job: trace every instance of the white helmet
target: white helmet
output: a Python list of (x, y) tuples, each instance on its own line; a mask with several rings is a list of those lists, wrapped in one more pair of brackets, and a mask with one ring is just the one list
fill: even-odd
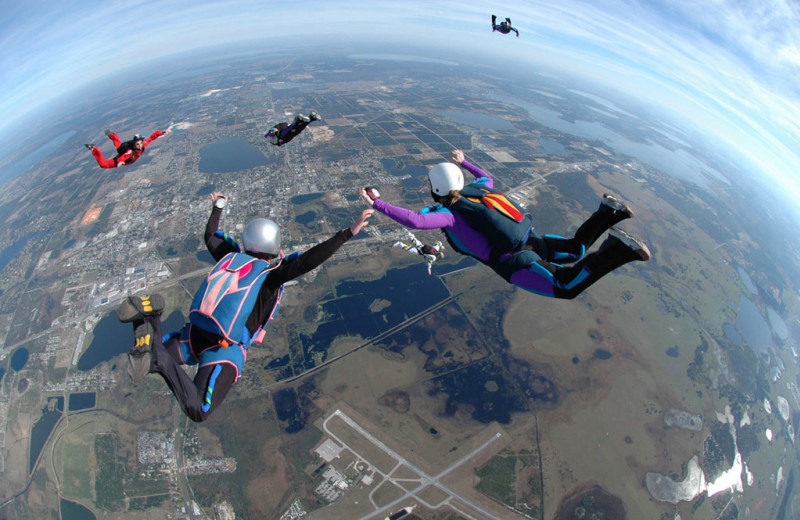
[(428, 175), (433, 193), (440, 196), (447, 196), (451, 190), (461, 190), (464, 185), (464, 179), (460, 168), (454, 164), (445, 162), (437, 164), (429, 171)]
[(280, 251), (280, 230), (278, 226), (274, 221), (264, 218), (257, 218), (248, 223), (243, 232), (242, 241), (245, 251), (253, 253), (262, 253), (274, 256), (278, 255)]

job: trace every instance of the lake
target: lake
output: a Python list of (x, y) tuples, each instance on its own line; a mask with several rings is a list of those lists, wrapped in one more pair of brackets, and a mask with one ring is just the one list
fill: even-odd
[(96, 520), (96, 517), (93, 512), (82, 505), (62, 498), (60, 500), (61, 520)]
[[(92, 369), (102, 362), (109, 361), (121, 354), (126, 354), (130, 349), (133, 343), (133, 329), (131, 323), (120, 323), (115, 311), (111, 311), (107, 316), (100, 320), (93, 330), (94, 337), (88, 348), (83, 352), (78, 361), (77, 369), (84, 372)], [(162, 333), (167, 334), (172, 331), (181, 329), (185, 323), (182, 313), (178, 311), (173, 311), (166, 320), (162, 320)]]
[(215, 143), (204, 146), (199, 150), (200, 160), (198, 168), (201, 173), (229, 173), (267, 165), (271, 162), (261, 151), (238, 137), (227, 137)]
[(30, 239), (37, 234), (32, 232), (26, 235), (25, 237), (18, 240), (3, 250), (0, 254), (0, 271), (21, 251)]
[(94, 408), (96, 404), (96, 394), (93, 392), (87, 392), (83, 393), (72, 393), (69, 395), (68, 406), (68, 411), (76, 411)]
[(546, 138), (542, 138), (540, 141), (540, 146), (545, 153), (552, 155), (564, 155), (566, 151), (565, 147), (558, 142), (554, 140)]
[(312, 201), (317, 200), (323, 197), (323, 193), (312, 193), (308, 194), (299, 195), (295, 196), (290, 199), (290, 202), (295, 205), (301, 205), (308, 202)]
[(42, 415), (33, 426), (31, 433), (29, 461), (29, 473), (33, 471), (34, 466), (39, 455), (54, 427), (62, 417), (64, 409), (64, 398), (61, 396), (49, 398), (41, 411)]
[(563, 119), (558, 111), (509, 96), (496, 94), (492, 96), (495, 100), (519, 106), (527, 111), (531, 118), (543, 125), (561, 132), (586, 139), (601, 140), (613, 149), (636, 158), (676, 178), (694, 183), (705, 188), (710, 187), (705, 175), (709, 175), (728, 185), (728, 180), (717, 170), (683, 149), (671, 150), (657, 144), (635, 142), (618, 133), (601, 123), (592, 121), (578, 120), (571, 122)]
[(736, 323), (737, 328), (747, 344), (756, 354), (768, 354), (772, 341), (771, 332), (768, 323), (762, 316), (758, 308), (747, 298), (741, 296), (738, 309), (736, 309), (737, 314)]
[(27, 349), (23, 347), (16, 350), (11, 357), (10, 364), (11, 368), (17, 372), (23, 369), (27, 362), (29, 355), (29, 353)]
[(486, 128), (498, 130), (514, 130), (513, 123), (495, 116), (473, 112), (448, 110), (446, 111), (440, 111), (438, 114), (454, 121), (478, 128)]
[(51, 139), (38, 149), (19, 160), (5, 167), (0, 178), (0, 185), (23, 173), (31, 167), (43, 161), (52, 154), (71, 137), (77, 132), (69, 131)]
[(401, 177), (408, 175), (412, 177), (427, 176), (428, 168), (421, 165), (405, 165), (401, 168), (395, 159), (387, 158), (380, 159), (380, 161), (385, 170), (394, 176)]
[(750, 277), (741, 267), (737, 267), (737, 271), (740, 276), (740, 278), (748, 291), (749, 292), (754, 295), (758, 293), (757, 288), (752, 281)]

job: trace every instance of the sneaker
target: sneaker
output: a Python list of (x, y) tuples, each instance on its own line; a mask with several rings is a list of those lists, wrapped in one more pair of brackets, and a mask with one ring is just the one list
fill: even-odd
[(128, 365), (126, 371), (134, 384), (140, 384), (150, 372), (152, 355), (149, 351), (139, 356), (136, 356), (131, 353), (128, 354)]
[(608, 194), (604, 194), (601, 204), (610, 208), (615, 211), (618, 211), (626, 214), (628, 218), (632, 218), (634, 215), (633, 211), (622, 201), (613, 196)]
[(627, 247), (636, 253), (641, 261), (646, 261), (651, 258), (651, 254), (647, 246), (639, 239), (613, 226), (609, 231), (609, 236), (615, 238), (621, 242)]
[(142, 321), (135, 326), (134, 330), (135, 342), (128, 355), (128, 364), (127, 371), (133, 382), (138, 383), (143, 380), (150, 370), (152, 355), (151, 351), (153, 342), (154, 332), (152, 325), (146, 321)]
[(151, 351), (154, 337), (154, 330), (152, 326), (149, 322), (142, 320), (135, 324), (134, 331), (135, 342), (129, 353), (134, 356), (140, 356)]
[(153, 316), (160, 315), (166, 305), (163, 298), (159, 293), (147, 296), (129, 296), (120, 306), (117, 310), (117, 314), (120, 321), (124, 323), (129, 322), (149, 316)]
[(312, 111), (311, 113), (310, 111), (309, 117), (311, 121), (317, 121), (322, 120), (322, 118), (316, 111)]
[(103, 131), (106, 136), (110, 135), (112, 132), (111, 133), (110, 129), (104, 129), (104, 131)]
[(297, 118), (299, 120), (306, 123), (310, 123), (311, 121), (312, 120), (308, 117), (303, 115), (298, 115)]
[(85, 146), (87, 148), (91, 151), (92, 150), (95, 148), (95, 145), (91, 143), (86, 143)]

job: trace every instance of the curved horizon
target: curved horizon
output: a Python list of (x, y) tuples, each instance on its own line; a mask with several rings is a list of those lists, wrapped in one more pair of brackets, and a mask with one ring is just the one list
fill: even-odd
[(0, 104), (0, 131), (12, 151), (26, 132), (19, 129), (38, 109), (148, 62), (190, 52), (270, 38), (291, 45), (310, 40), (337, 43), (377, 39), (383, 43), (411, 43), (431, 49), (429, 59), (453, 49), (480, 57), (493, 57), (522, 72), (534, 68), (565, 71), (613, 89), (716, 141), (720, 149), (751, 167), (798, 211), (800, 151), (800, 49), (800, 13), (788, 0), (774, 0), (752, 7), (730, 0), (704, 6), (685, 0), (643, 4), (612, 0), (591, 3), (573, 0), (556, 5), (511, 1), (498, 16), (509, 16), (520, 31), (520, 38), (490, 32), (488, 10), (450, 1), (428, 2), (422, 9), (402, 2), (346, 3), (317, 1), (269, 6), (253, 0), (184, 2), (172, 0), (157, 3), (133, 2), (122, 12), (117, 5), (95, 5), (86, 1), (58, 5), (39, 0), (11, 5), (0, 27), (0, 39), (6, 52), (0, 58), (4, 72), (0, 85), (6, 94)]

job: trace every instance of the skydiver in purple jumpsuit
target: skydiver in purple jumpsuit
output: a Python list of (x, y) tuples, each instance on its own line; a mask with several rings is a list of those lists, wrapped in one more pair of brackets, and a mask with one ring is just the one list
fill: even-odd
[[(527, 240), (514, 250), (497, 251), (486, 236), (468, 224), (464, 216), (445, 206), (448, 197), (436, 195), (432, 187), (431, 195), (437, 203), (417, 212), (392, 205), (379, 198), (372, 199), (363, 188), (358, 194), (375, 209), (402, 225), (411, 229), (443, 229), (452, 247), (461, 253), (472, 257), (488, 266), (510, 283), (534, 293), (553, 298), (572, 299), (603, 276), (629, 262), (650, 260), (650, 253), (646, 245), (636, 238), (612, 226), (633, 216), (633, 212), (621, 201), (609, 195), (604, 195), (599, 207), (579, 228), (571, 239), (553, 235), (538, 235), (530, 228)], [(493, 188), (493, 180), (485, 171), (465, 160), (462, 150), (454, 150), (452, 154), (453, 162), (472, 173), (475, 178), (472, 184)], [(610, 229), (609, 235), (598, 250), (588, 254), (584, 254), (603, 233)]]

